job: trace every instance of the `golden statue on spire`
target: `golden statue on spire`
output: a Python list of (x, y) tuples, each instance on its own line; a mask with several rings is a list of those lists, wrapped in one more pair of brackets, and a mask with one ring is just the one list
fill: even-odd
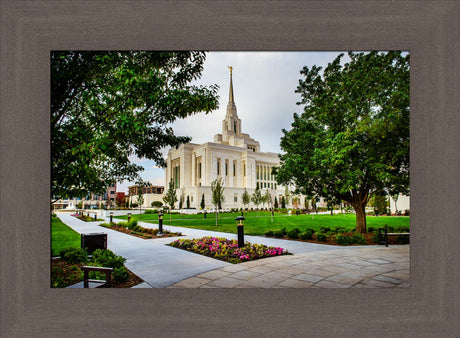
[(233, 67), (232, 66), (228, 66), (227, 64), (227, 66), (230, 70), (230, 75), (232, 75), (232, 71)]

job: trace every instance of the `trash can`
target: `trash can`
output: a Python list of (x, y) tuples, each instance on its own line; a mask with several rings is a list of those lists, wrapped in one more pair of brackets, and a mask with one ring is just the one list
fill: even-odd
[(96, 249), (107, 249), (107, 234), (105, 233), (89, 233), (85, 234), (81, 234), (81, 248), (87, 250), (88, 254), (92, 254)]

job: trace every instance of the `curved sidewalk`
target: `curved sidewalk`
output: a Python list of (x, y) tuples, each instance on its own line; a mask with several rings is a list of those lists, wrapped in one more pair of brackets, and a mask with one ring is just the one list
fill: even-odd
[[(295, 255), (274, 257), (236, 264), (232, 264), (164, 245), (178, 239), (175, 237), (147, 240), (136, 237), (98, 226), (99, 222), (84, 222), (67, 214), (59, 213), (61, 220), (79, 233), (102, 232), (108, 233), (108, 248), (118, 254), (127, 258), (126, 266), (145, 281), (140, 287), (207, 288), (273, 288), (288, 287), (292, 288), (323, 287), (345, 288), (350, 287), (407, 287), (409, 279), (409, 245), (384, 247), (378, 246), (363, 246), (343, 247), (254, 236), (245, 236), (245, 241), (284, 248)], [(197, 238), (205, 236), (225, 237), (229, 239), (236, 239), (238, 235), (234, 234), (172, 226), (167, 225), (164, 229), (182, 232), (184, 238)], [(147, 228), (158, 228), (157, 224), (137, 222)]]

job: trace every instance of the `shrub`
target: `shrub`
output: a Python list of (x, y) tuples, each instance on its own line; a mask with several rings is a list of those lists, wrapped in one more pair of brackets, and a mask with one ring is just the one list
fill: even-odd
[(121, 227), (126, 227), (124, 228), (128, 227), (128, 222), (124, 221), (121, 221), (116, 224)]
[(398, 232), (409, 232), (410, 230), (408, 226), (401, 226), (397, 228)]
[(265, 233), (264, 235), (268, 237), (273, 237), (274, 236), (274, 232), (270, 230), (266, 232)]
[(318, 241), (326, 241), (326, 235), (323, 233), (317, 233), (316, 236)]
[(352, 244), (352, 238), (349, 236), (341, 234), (337, 234), (335, 237), (335, 240), (337, 244), (342, 245), (347, 245)]
[(154, 201), (150, 204), (154, 207), (155, 207), (159, 208), (163, 206), (163, 203), (160, 201)]
[(311, 232), (313, 234), (317, 233), (316, 232), (314, 229), (310, 228), (306, 228), (305, 231), (306, 232)]
[(337, 227), (331, 231), (335, 232), (333, 233), (343, 233), (347, 232), (346, 228), (342, 226), (338, 227)]
[(374, 230), (377, 230), (373, 227), (368, 227), (367, 229), (368, 233), (374, 232)]
[(320, 229), (320, 233), (325, 234), (323, 233), (331, 232), (332, 229), (330, 227), (326, 226), (321, 226)]
[(406, 216), (410, 216), (410, 210), (407, 209), (405, 210), (403, 215)]
[(124, 267), (114, 268), (114, 269), (112, 273), (112, 277), (114, 282), (118, 283), (122, 283), (128, 281), (130, 276), (128, 271), (126, 267), (122, 266)]
[(158, 213), (158, 210), (156, 209), (146, 209), (145, 212), (145, 214), (154, 214)]
[(69, 247), (62, 250), (61, 250), (59, 254), (61, 258), (65, 260), (68, 263), (74, 264), (79, 263), (87, 262), (88, 260), (88, 256), (87, 252), (83, 249), (75, 247)]
[(292, 239), (297, 239), (299, 236), (300, 230), (297, 228), (295, 228), (293, 229), (288, 232), (287, 231), (287, 236)]
[(302, 233), (299, 235), (302, 240), (311, 240), (313, 237), (313, 233), (310, 231), (304, 231), (306, 232)]
[(274, 237), (279, 238), (283, 237), (285, 235), (285, 231), (283, 231), (284, 229), (282, 230), (278, 230), (273, 233)]
[(93, 252), (93, 258), (94, 262), (100, 266), (106, 267), (117, 268), (123, 267), (126, 260), (124, 257), (117, 255), (110, 250), (109, 250), (98, 249)]
[(399, 244), (408, 244), (410, 243), (410, 239), (409, 236), (405, 235), (401, 236), (397, 236), (397, 240)]
[(366, 244), (366, 241), (364, 237), (361, 233), (354, 233), (351, 238), (353, 244)]
[(375, 231), (374, 230), (373, 235), (372, 239), (374, 243), (378, 244), (379, 242), (379, 235), (378, 231)]

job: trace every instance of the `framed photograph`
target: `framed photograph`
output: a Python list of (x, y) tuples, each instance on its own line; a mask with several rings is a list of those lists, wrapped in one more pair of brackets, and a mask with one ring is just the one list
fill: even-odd
[[(289, 1), (285, 2), (131, 1), (102, 2), (98, 1), (22, 2), (3, 0), (1, 4), (1, 182), (1, 335), (7, 337), (41, 336), (46, 337), (109, 336), (235, 336), (348, 336), (456, 337), (460, 334), (458, 289), (459, 271), (456, 262), (459, 234), (456, 228), (458, 221), (458, 102), (459, 82), (457, 72), (460, 49), (458, 36), (460, 5), (455, 2), (381, 2)], [(50, 288), (50, 268), (51, 122), (51, 51), (119, 51), (184, 51), (199, 50), (210, 51), (210, 55), (229, 53), (299, 53), (310, 52), (330, 54), (351, 51), (405, 51), (410, 57), (410, 207), (411, 213), (410, 282), (399, 288), (207, 288), (156, 288), (79, 290)], [(224, 122), (213, 134), (221, 134), (212, 142), (229, 142), (231, 132), (234, 142), (239, 136), (248, 147), (265, 146), (251, 134), (243, 137), (245, 118), (239, 112), (234, 125)], [(230, 104), (234, 88), (236, 105), (242, 94), (230, 76), (238, 73), (237, 64), (222, 64), (223, 70), (233, 89), (219, 88)], [(221, 162), (221, 173), (243, 170), (242, 163)], [(197, 204), (201, 196), (194, 194), (192, 203)], [(290, 108), (285, 114), (291, 118), (294, 111)], [(234, 195), (226, 197), (227, 203), (234, 201)], [(268, 178), (259, 184), (274, 184)], [(244, 103), (255, 104), (247, 96)]]

